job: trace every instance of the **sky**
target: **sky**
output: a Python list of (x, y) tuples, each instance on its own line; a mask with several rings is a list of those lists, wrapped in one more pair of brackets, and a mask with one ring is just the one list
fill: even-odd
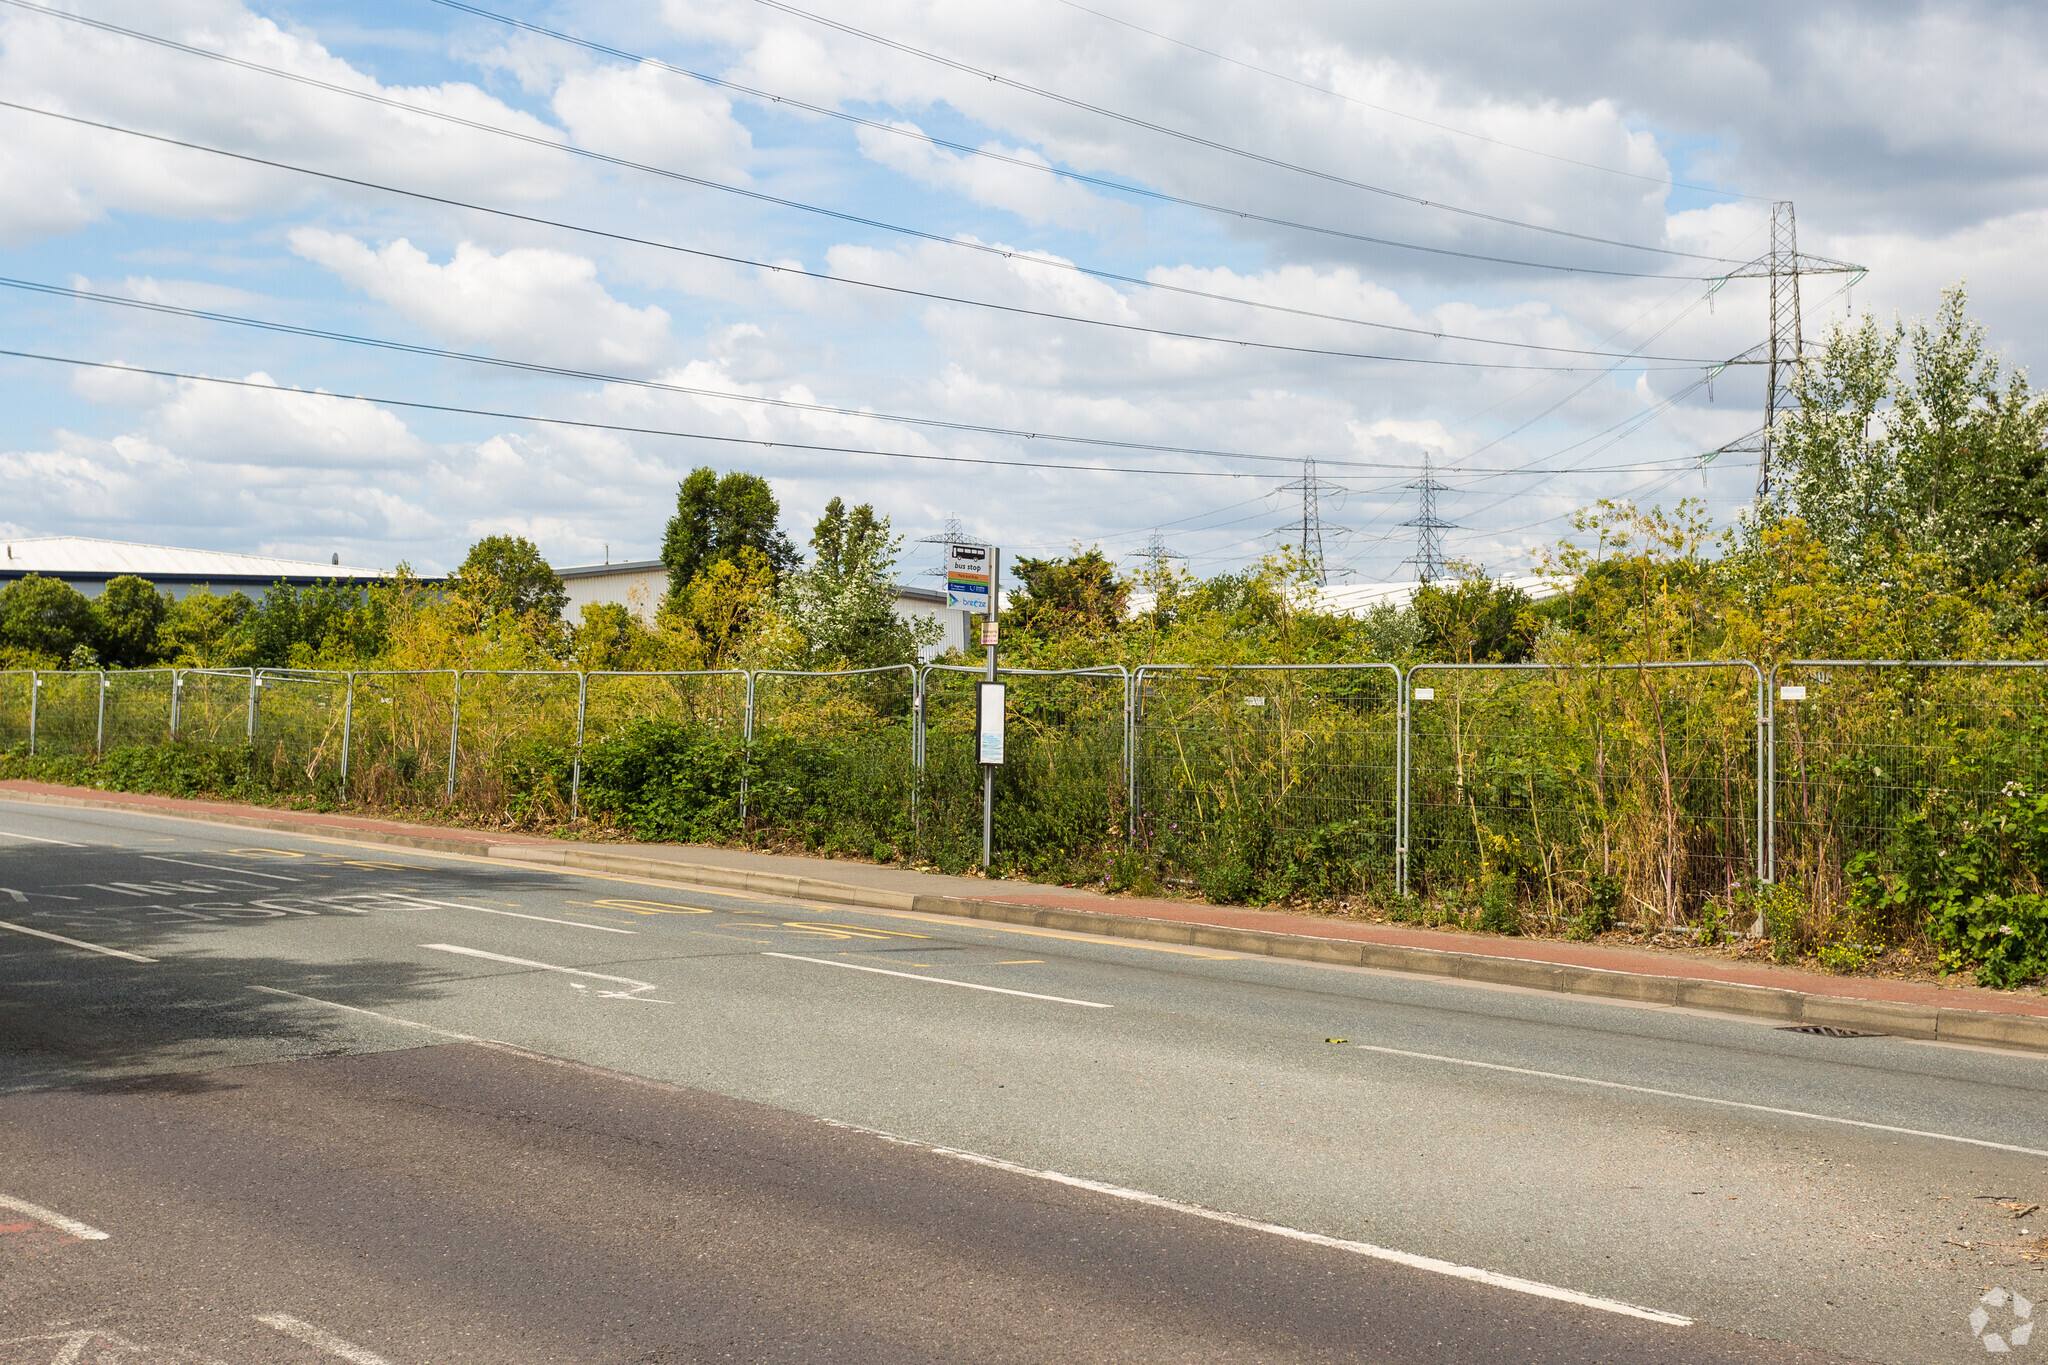
[(679, 479), (699, 465), (766, 476), (799, 546), (830, 498), (871, 503), (906, 540), (902, 578), (934, 568), (949, 523), (1015, 557), (1096, 545), (1128, 567), (1161, 544), (1199, 576), (1235, 570), (1300, 538), (1305, 485), (1314, 488), (1331, 582), (1412, 580), (1420, 478), (1431, 469), (1447, 555), (1495, 574), (1529, 573), (1595, 500), (1697, 501), (1728, 525), (1754, 496), (1756, 456), (1729, 450), (1762, 423), (1763, 373), (1718, 365), (1768, 336), (1765, 282), (1728, 276), (1767, 253), (1774, 201), (1794, 203), (1801, 252), (1868, 269), (1800, 280), (1809, 343), (1852, 310), (1913, 318), (1962, 281), (1993, 342), (2021, 369), (2048, 348), (2048, 290), (2036, 253), (2048, 216), (2048, 16), (2033, 4), (1492, 4), (1274, 0), (618, 0), (604, 5), (498, 0), (0, 0), (0, 351), (0, 536), (82, 535), (440, 573), (485, 534), (526, 535), (557, 567), (656, 557)]

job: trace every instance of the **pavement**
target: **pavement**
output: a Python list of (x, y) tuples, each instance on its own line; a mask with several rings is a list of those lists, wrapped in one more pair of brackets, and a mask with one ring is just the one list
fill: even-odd
[(247, 1361), (1146, 1360), (1963, 1361), (2047, 1295), (2048, 1058), (1903, 1038), (1800, 1035), (1754, 1019), (1014, 923), (781, 896), (343, 837), (0, 796), (0, 1363), (126, 1359)]

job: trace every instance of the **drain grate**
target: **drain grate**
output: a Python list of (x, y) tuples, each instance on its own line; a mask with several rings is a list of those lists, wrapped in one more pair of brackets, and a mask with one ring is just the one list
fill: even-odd
[(1778, 1031), (1783, 1031), (1834, 1038), (1852, 1038), (1881, 1037), (1886, 1035), (1858, 1031), (1826, 1025), (1801, 1025), (1782, 1028)]

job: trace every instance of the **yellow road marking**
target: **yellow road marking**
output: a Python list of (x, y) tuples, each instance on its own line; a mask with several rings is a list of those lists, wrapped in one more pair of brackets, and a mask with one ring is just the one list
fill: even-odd
[(764, 928), (778, 928), (835, 939), (862, 938), (899, 938), (928, 939), (932, 936), (899, 931), (816, 922), (787, 921), (780, 925), (772, 926), (757, 926)]
[(630, 924), (630, 921), (625, 921), (590, 915), (574, 911), (563, 911), (565, 916), (576, 919), (588, 920), (611, 924)]
[(1197, 949), (1147, 943), (1115, 937), (1039, 929), (979, 919), (937, 918), (921, 914), (862, 908), (859, 912), (937, 925), (954, 926), (970, 926), (1003, 932), (1050, 938), (1062, 941), (1124, 947), (1198, 957), (1213, 960), (1237, 960), (1243, 955), (1228, 953), (1218, 953)]
[(1043, 965), (1044, 960), (1007, 960), (1005, 961), (1000, 961), (994, 965)]
[(705, 908), (677, 906), (665, 903), (617, 898), (608, 898), (592, 902), (569, 900), (568, 904), (583, 905), (611, 909), (641, 915), (670, 914), (709, 914), (715, 912)]

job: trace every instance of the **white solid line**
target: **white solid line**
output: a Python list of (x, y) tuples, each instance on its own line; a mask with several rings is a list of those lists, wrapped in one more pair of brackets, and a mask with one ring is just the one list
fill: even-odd
[(0, 920), (0, 928), (8, 929), (22, 934), (35, 936), (93, 952), (141, 963), (155, 963), (157, 959), (130, 952), (91, 943), (8, 921)]
[(302, 879), (275, 874), (260, 873), (246, 868), (232, 868), (198, 863), (187, 860), (160, 855), (141, 855), (144, 859), (165, 862), (235, 875), (251, 876), (271, 880), (293, 883), (301, 881)]
[(439, 943), (419, 945), (424, 948), (469, 956), (501, 963), (551, 971), (621, 984), (637, 990), (658, 989), (653, 984), (627, 978), (571, 968), (454, 945)]
[(30, 1202), (0, 1194), (0, 1207), (19, 1213), (82, 1240), (109, 1240), (110, 1234)]
[(12, 838), (67, 847), (84, 848), (89, 846), (68, 841), (26, 834), (10, 831), (0, 830), (0, 837)]
[(327, 1354), (350, 1362), (354, 1365), (391, 1365), (384, 1358), (366, 1349), (354, 1345), (312, 1324), (288, 1314), (274, 1313), (254, 1316), (256, 1321), (307, 1344)]
[(445, 902), (399, 893), (390, 893), (411, 902), (445, 908), (453, 908), (549, 923), (584, 929), (623, 934), (636, 935), (638, 931), (490, 908), (457, 903)]
[(1353, 1240), (1338, 1238), (1237, 1215), (1137, 1190), (1053, 1171), (1037, 1169), (978, 1153), (938, 1146), (853, 1124), (827, 1119), (822, 1122), (957, 1160), (1275, 1236), (1342, 1251), (1510, 1291), (1676, 1327), (1690, 1327), (1694, 1320), (1682, 1315), (1582, 1293), (1562, 1287)]
[(1915, 1129), (1682, 1092), (1677, 1092), (1605, 1080), (1370, 1045), (1354, 1045), (1366, 1051), (1558, 1081), (1854, 1127), (1869, 1130), (1938, 1140), (2039, 1157), (2048, 1157), (2048, 1150), (2038, 1149), (1944, 1133)]
[(825, 959), (768, 951), (763, 956), (799, 961), (885, 975), (994, 993), (1092, 1008), (1114, 1008), (1110, 1004), (1080, 1000), (997, 987), (983, 984), (916, 974)]
[(444, 1029), (371, 1010), (262, 985), (251, 985), (250, 989), (257, 991), (372, 1017), (389, 1023), (446, 1037), (459, 1041), (485, 1043), (491, 1040)]

